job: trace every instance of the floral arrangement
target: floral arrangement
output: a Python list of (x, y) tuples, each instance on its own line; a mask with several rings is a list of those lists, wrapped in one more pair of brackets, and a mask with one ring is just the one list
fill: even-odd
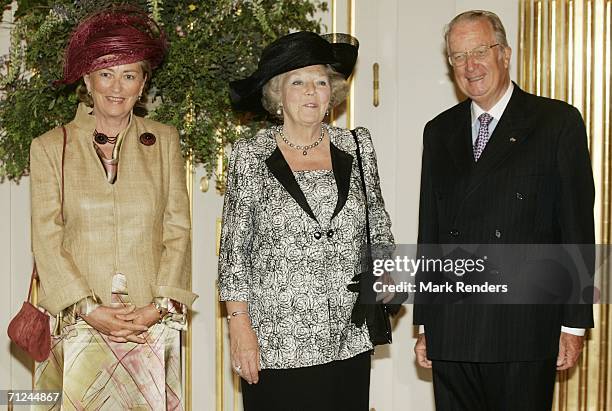
[[(15, 22), (11, 27), (10, 54), (0, 57), (0, 178), (17, 181), (28, 173), (30, 144), (33, 138), (73, 118), (77, 103), (75, 86), (54, 86), (53, 81), (61, 77), (63, 51), (72, 30), (85, 16), (116, 4), (132, 4), (144, 8), (163, 27), (169, 38), (170, 50), (163, 65), (154, 72), (149, 96), (151, 108), (150, 117), (176, 127), (180, 133), (184, 153), (191, 158), (194, 165), (203, 165), (209, 174), (224, 166), (224, 147), (242, 136), (252, 133), (267, 120), (232, 111), (229, 99), (228, 82), (243, 77), (254, 70), (262, 48), (274, 39), (293, 30), (308, 30), (320, 32), (320, 22), (314, 18), (316, 12), (328, 10), (326, 2), (303, 0), (209, 0), (205, 1), (155, 0), (118, 1), (114, 0), (19, 0), (14, 11)], [(9, 10), (16, 5), (10, 0), (0, 0), (0, 10)]]

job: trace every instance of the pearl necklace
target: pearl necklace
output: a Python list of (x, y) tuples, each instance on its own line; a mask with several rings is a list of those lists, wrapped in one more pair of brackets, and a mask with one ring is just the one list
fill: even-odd
[(288, 140), (285, 136), (283, 132), (283, 126), (278, 126), (277, 130), (282, 140), (289, 146), (298, 150), (303, 150), (302, 153), (305, 157), (307, 155), (309, 150), (319, 145), (322, 141), (324, 137), (324, 128), (322, 122), (321, 126), (321, 130), (320, 137), (314, 143), (307, 145), (302, 146), (302, 145), (295, 144)]

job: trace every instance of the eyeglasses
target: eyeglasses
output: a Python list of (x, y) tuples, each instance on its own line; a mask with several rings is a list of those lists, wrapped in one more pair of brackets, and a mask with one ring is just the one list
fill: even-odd
[(448, 56), (448, 60), (451, 66), (455, 67), (459, 67), (463, 66), (467, 64), (468, 57), (471, 56), (477, 60), (483, 60), (488, 54), (490, 49), (500, 45), (499, 43), (491, 45), (483, 45), (475, 48), (469, 51), (453, 53)]

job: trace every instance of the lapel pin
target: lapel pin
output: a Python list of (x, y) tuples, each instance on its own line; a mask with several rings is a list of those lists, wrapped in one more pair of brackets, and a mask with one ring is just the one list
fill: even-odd
[(514, 143), (518, 140), (516, 138), (512, 137), (508, 140), (512, 143)]
[(156, 143), (156, 138), (154, 134), (147, 132), (142, 134), (141, 134), (139, 139), (141, 143), (142, 144), (146, 146), (150, 146)]

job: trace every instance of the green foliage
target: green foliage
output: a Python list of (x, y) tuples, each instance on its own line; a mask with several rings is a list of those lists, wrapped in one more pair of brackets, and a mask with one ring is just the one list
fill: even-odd
[[(220, 150), (240, 137), (254, 132), (265, 119), (247, 117), (231, 110), (228, 93), (228, 81), (243, 77), (254, 70), (262, 48), (276, 38), (293, 30), (320, 31), (320, 23), (313, 18), (314, 12), (326, 10), (326, 3), (303, 0), (221, 0), (194, 1), (170, 0), (61, 0), (55, 1), (26, 0), (18, 2), (17, 20), (11, 33), (10, 55), (0, 58), (0, 116), (0, 177), (16, 180), (28, 172), (28, 152), (31, 139), (73, 118), (77, 103), (74, 86), (53, 87), (53, 81), (61, 78), (63, 51), (71, 31), (82, 18), (91, 13), (119, 3), (135, 4), (147, 10), (164, 28), (170, 40), (170, 51), (163, 65), (153, 73), (151, 93), (154, 109), (150, 116), (159, 121), (173, 125), (180, 131), (184, 153), (192, 156), (194, 163), (203, 165), (209, 173), (216, 169)], [(0, 10), (11, 2), (0, 0)]]

